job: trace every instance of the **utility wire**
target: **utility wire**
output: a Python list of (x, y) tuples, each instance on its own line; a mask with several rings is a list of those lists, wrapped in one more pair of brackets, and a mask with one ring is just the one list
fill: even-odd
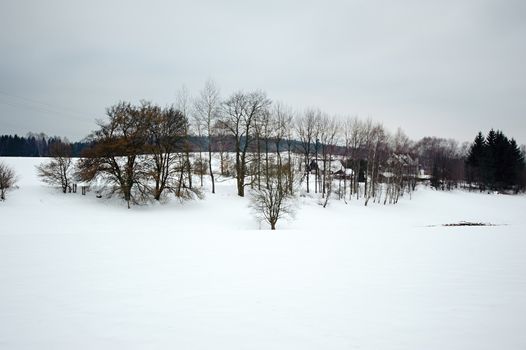
[(16, 108), (21, 108), (30, 109), (35, 111), (48, 113), (53, 114), (59, 114), (67, 117), (71, 119), (81, 120), (82, 121), (87, 122), (87, 116), (66, 107), (62, 107), (43, 102), (38, 101), (24, 97), (0, 91), (0, 97), (9, 98), (11, 100), (6, 100), (0, 99), (0, 103), (6, 105)]

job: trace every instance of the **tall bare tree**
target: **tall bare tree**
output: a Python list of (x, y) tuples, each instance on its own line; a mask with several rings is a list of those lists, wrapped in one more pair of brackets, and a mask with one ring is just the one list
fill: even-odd
[(192, 189), (193, 186), (192, 181), (192, 165), (190, 157), (190, 153), (192, 149), (191, 143), (189, 139), (191, 126), (190, 123), (190, 116), (191, 112), (190, 103), (190, 98), (189, 93), (186, 87), (182, 86), (179, 90), (176, 95), (176, 109), (180, 111), (183, 115), (186, 121), (184, 132), (184, 140), (183, 147), (185, 158), (184, 157), (183, 167), (179, 170), (181, 171), (180, 178), (181, 180), (180, 185), (182, 186), (185, 184), (181, 181), (185, 178), (184, 172), (186, 172), (186, 177), (188, 180), (188, 188)]
[(310, 158), (313, 151), (315, 151), (316, 141), (316, 132), (317, 120), (320, 113), (318, 110), (310, 109), (305, 112), (304, 116), (300, 117), (296, 119), (296, 132), (299, 139), (302, 150), (304, 161), (304, 169), (307, 187), (306, 188), (308, 194), (310, 190), (309, 176), (310, 170)]
[(379, 179), (380, 163), (382, 152), (382, 148), (387, 141), (387, 134), (384, 128), (381, 124), (376, 124), (371, 130), (369, 141), (369, 146), (367, 166), (368, 170), (368, 185), (366, 192), (365, 206), (367, 206), (370, 199), (375, 196)]
[(221, 118), (214, 123), (213, 129), (213, 133), (215, 141), (214, 143), (217, 151), (219, 153), (220, 163), (220, 175), (224, 176), (229, 173), (227, 163), (229, 159), (228, 152), (230, 144), (229, 130), (224, 128), (224, 123), (221, 122)]
[[(361, 130), (366, 154), (365, 158), (364, 181), (365, 181), (363, 194), (366, 198), (368, 189), (369, 189), (371, 176), (370, 173), (371, 168), (370, 165), (374, 156), (373, 127), (373, 123), (372, 119), (368, 118), (362, 123)], [(357, 194), (357, 199), (359, 196)]]
[(341, 165), (341, 161), (333, 159), (333, 156), (336, 152), (336, 148), (339, 144), (341, 124), (336, 118), (332, 117), (333, 118), (326, 118), (325, 132), (321, 138), (322, 142), (323, 166), (324, 166), (322, 188), (322, 197), (325, 195), (324, 207), (326, 207), (331, 196), (334, 177), (334, 174), (332, 165), (333, 161), (338, 161)]
[(183, 153), (187, 120), (182, 112), (172, 106), (167, 107), (163, 109), (150, 103), (143, 103), (140, 108), (139, 112), (142, 118), (147, 119), (148, 131), (148, 141), (145, 150), (151, 159), (149, 173), (153, 179), (154, 183), (152, 191), (154, 199), (159, 201), (164, 192), (171, 192), (179, 197), (184, 179), (180, 177), (185, 174), (184, 168), (185, 158)]
[(207, 140), (208, 160), (209, 173), (210, 175), (212, 189), (212, 193), (215, 193), (215, 186), (214, 175), (212, 167), (212, 149), (214, 128), (216, 121), (220, 118), (221, 106), (220, 95), (219, 90), (212, 80), (208, 80), (195, 101), (196, 122), (200, 124)]
[(245, 193), (245, 180), (247, 168), (247, 152), (253, 140), (253, 130), (256, 119), (262, 113), (270, 106), (271, 102), (263, 92), (257, 91), (252, 93), (236, 92), (223, 103), (223, 116), (221, 121), (225, 128), (229, 130), (233, 138), (236, 157), (235, 163), (236, 169), (237, 191), (239, 196), (243, 197)]
[(331, 167), (332, 159), (332, 155), (334, 152), (334, 148), (337, 141), (338, 133), (340, 127), (335, 118), (330, 118), (323, 115), (318, 120), (318, 137), (320, 141), (322, 161), (321, 186), (322, 198), (325, 197), (327, 190), (327, 184), (332, 185)]
[[(277, 160), (277, 165), (281, 168), (285, 167), (286, 171), (279, 173), (279, 176), (285, 176), (287, 180), (286, 182), (285, 191), (286, 191), (292, 194), (293, 190), (293, 171), (294, 171), (292, 163), (292, 139), (293, 117), (293, 113), (290, 108), (281, 103), (274, 104), (274, 107), (272, 113), (272, 121), (271, 123), (273, 131), (271, 134), (274, 140)], [(286, 164), (284, 165), (281, 152), (285, 149), (285, 142), (287, 145), (287, 157)]]
[(366, 145), (367, 135), (369, 131), (368, 128), (367, 123), (362, 122), (358, 117), (354, 117), (347, 120), (344, 128), (345, 138), (345, 145), (348, 155), (351, 160), (350, 163), (352, 170), (351, 181), (349, 191), (349, 199), (351, 199), (354, 192), (359, 199), (359, 176), (361, 172), (361, 156), (360, 151), (362, 146)]

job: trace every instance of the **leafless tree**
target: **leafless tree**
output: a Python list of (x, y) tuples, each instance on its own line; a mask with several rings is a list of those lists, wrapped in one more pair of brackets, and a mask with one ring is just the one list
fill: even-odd
[(4, 201), (6, 198), (6, 193), (16, 184), (17, 178), (15, 171), (10, 167), (4, 163), (0, 161), (0, 200)]
[(376, 193), (378, 180), (379, 180), (379, 171), (380, 167), (379, 165), (381, 157), (382, 151), (382, 146), (384, 146), (387, 139), (387, 135), (385, 129), (381, 124), (376, 124), (371, 130), (369, 141), (369, 146), (367, 166), (368, 181), (370, 181), (367, 188), (366, 193), (365, 205), (367, 205), (371, 197), (374, 197)]
[(82, 180), (90, 182), (98, 178), (108, 183), (104, 188), (110, 195), (116, 192), (122, 195), (129, 208), (132, 202), (137, 203), (145, 200), (148, 192), (148, 188), (145, 183), (147, 176), (147, 170), (144, 165), (139, 159), (143, 153), (148, 137), (148, 124), (146, 119), (140, 117), (133, 106), (128, 103), (121, 102), (107, 109), (108, 122), (98, 121), (99, 128), (90, 136), (93, 146), (84, 153), (84, 157), (79, 162), (79, 175)]
[(270, 174), (270, 151), (271, 139), (276, 135), (277, 127), (277, 123), (274, 114), (269, 110), (271, 109), (267, 109), (259, 116), (257, 126), (258, 124), (257, 130), (259, 142), (258, 147), (258, 188), (261, 188), (260, 179), (262, 174), (261, 169), (261, 162), (260, 149), (259, 145), (263, 145), (265, 157), (264, 169), (265, 181), (268, 181)]
[(409, 153), (412, 146), (412, 142), (402, 129), (399, 127), (393, 137), (393, 151), (398, 154), (405, 154)]
[(237, 191), (239, 196), (243, 197), (245, 192), (245, 178), (247, 174), (247, 152), (253, 140), (253, 128), (257, 118), (262, 113), (270, 106), (271, 102), (263, 92), (256, 91), (251, 93), (237, 92), (223, 103), (222, 123), (226, 129), (228, 129), (234, 140), (234, 147), (236, 155), (236, 169)]
[(425, 137), (416, 143), (415, 148), (421, 164), (426, 172), (432, 175), (431, 181), (431, 185), (438, 189), (449, 190), (459, 185), (457, 184), (464, 179), (465, 171), (464, 164), (465, 166), (464, 157), (457, 141), (450, 139), (445, 139), (433, 137)]
[[(192, 181), (192, 164), (190, 158), (190, 151), (193, 149), (189, 140), (191, 126), (190, 123), (190, 99), (188, 91), (185, 86), (182, 86), (177, 93), (176, 98), (176, 103), (175, 107), (182, 113), (186, 121), (184, 132), (184, 137), (183, 148), (185, 159), (184, 157), (183, 165), (180, 170), (181, 171), (180, 178), (181, 180), (187, 177), (188, 183), (188, 188), (192, 189), (193, 186)], [(180, 182), (180, 185), (185, 187), (184, 182)], [(184, 172), (187, 172), (185, 177)]]
[(294, 213), (293, 197), (285, 191), (283, 187), (279, 184), (276, 178), (268, 181), (267, 185), (262, 187), (261, 189), (255, 189), (250, 197), (251, 201), (251, 206), (257, 216), (269, 223), (272, 230), (276, 230), (276, 224), (282, 217), (293, 215)]
[(194, 113), (194, 120), (193, 127), (195, 132), (198, 137), (198, 141), (197, 145), (198, 151), (198, 158), (194, 160), (193, 168), (193, 172), (199, 176), (200, 182), (200, 186), (202, 189), (204, 182), (204, 175), (206, 174), (207, 164), (206, 160), (203, 157), (203, 149), (201, 141), (204, 135), (204, 125), (195, 117), (196, 115)]
[(149, 163), (149, 170), (148, 172), (153, 179), (154, 185), (152, 189), (153, 196), (155, 200), (159, 201), (164, 192), (170, 192), (179, 197), (184, 180), (182, 177), (185, 173), (184, 168), (185, 160), (184, 153), (179, 152), (184, 148), (184, 138), (187, 121), (182, 112), (172, 106), (167, 107), (163, 109), (150, 103), (142, 103), (137, 112), (141, 115), (137, 117), (146, 119), (148, 130), (148, 139), (145, 147), (145, 151), (148, 155)]
[(398, 128), (392, 139), (392, 145), (393, 155), (390, 159), (392, 164), (388, 164), (393, 168), (393, 175), (394, 185), (392, 194), (393, 198), (388, 200), (391, 202), (397, 203), (399, 198), (404, 192), (405, 187), (410, 197), (412, 192), (415, 189), (418, 166), (414, 152), (413, 153), (414, 144), (404, 132), (401, 128)]
[[(367, 195), (368, 187), (370, 176), (370, 169), (369, 165), (373, 151), (373, 140), (372, 136), (373, 124), (372, 119), (368, 118), (359, 125), (360, 131), (362, 138), (363, 143), (362, 145), (364, 149), (365, 154), (364, 159), (364, 170), (363, 168), (364, 176), (364, 188), (362, 193), (364, 197)], [(360, 197), (360, 191), (356, 191), (357, 199), (361, 198)], [(359, 178), (359, 170), (357, 175)]]
[(219, 154), (220, 162), (220, 176), (231, 176), (234, 172), (229, 172), (227, 164), (229, 160), (228, 150), (230, 145), (229, 140), (229, 130), (224, 127), (224, 123), (221, 122), (221, 120), (217, 120), (213, 127), (213, 133), (215, 141), (215, 148)]
[[(293, 216), (295, 211), (294, 198), (286, 189), (285, 176), (277, 176), (274, 173), (272, 177), (266, 180), (266, 184), (259, 189), (254, 189), (250, 196), (251, 206), (256, 216), (270, 224), (272, 230), (276, 230), (276, 225), (279, 219), (289, 216)], [(275, 167), (277, 173), (282, 172), (282, 169)]]
[[(286, 176), (287, 181), (285, 189), (289, 193), (293, 194), (293, 181), (294, 177), (293, 172), (294, 170), (292, 162), (292, 135), (293, 113), (290, 108), (281, 103), (274, 104), (272, 115), (272, 119), (273, 131), (272, 136), (274, 140), (275, 144), (277, 163), (279, 167), (285, 167), (286, 170), (284, 174), (280, 173), (279, 176)], [(282, 155), (283, 146), (284, 141), (287, 145), (287, 158), (286, 163), (283, 162)]]
[[(325, 116), (322, 116), (318, 121), (318, 136), (320, 141), (322, 162), (321, 183), (321, 188), (322, 198), (324, 198), (330, 194), (330, 189), (328, 192), (328, 185), (332, 187), (332, 175), (331, 170), (332, 156), (334, 152), (334, 148), (337, 142), (338, 133), (340, 126), (336, 119)], [(325, 200), (324, 208), (328, 202)]]
[[(370, 118), (365, 121), (360, 120), (357, 117), (352, 120), (351, 143), (350, 141), (351, 149), (351, 157), (353, 160), (353, 172), (352, 185), (351, 187), (356, 195), (357, 200), (360, 198), (360, 175), (362, 171), (362, 166), (363, 152), (361, 152), (363, 147), (367, 151), (370, 144), (370, 135), (372, 127), (372, 122)], [(352, 198), (352, 192), (349, 197)], [(365, 188), (363, 192), (365, 193)]]
[(205, 84), (204, 88), (200, 92), (199, 96), (195, 102), (196, 122), (203, 127), (201, 128), (207, 139), (208, 159), (208, 163), (210, 178), (211, 179), (212, 193), (215, 193), (215, 186), (214, 175), (212, 167), (212, 152), (213, 130), (217, 120), (219, 120), (221, 109), (221, 104), (219, 90), (212, 80), (208, 80)]
[(53, 186), (57, 185), (61, 187), (63, 193), (67, 193), (71, 188), (73, 173), (72, 148), (69, 143), (59, 142), (50, 145), (49, 153), (52, 158), (49, 162), (40, 164), (36, 167), (38, 176), (40, 177), (43, 182)]
[(310, 190), (309, 176), (310, 170), (310, 158), (313, 151), (315, 151), (316, 143), (316, 132), (317, 120), (320, 114), (319, 110), (310, 109), (305, 112), (304, 117), (298, 117), (296, 120), (296, 131), (302, 150), (304, 161), (304, 172), (306, 180), (306, 188), (308, 194)]
[(347, 190), (347, 180), (350, 180), (349, 187), (349, 200), (352, 199), (353, 192), (358, 194), (359, 186), (358, 178), (361, 170), (360, 167), (360, 153), (359, 155), (360, 148), (364, 143), (363, 122), (357, 117), (350, 118), (346, 118), (342, 126), (344, 149), (344, 162), (345, 168), (351, 167), (353, 173), (349, 174), (345, 173), (343, 177), (344, 182), (343, 197), (345, 197)]
[[(334, 158), (336, 151), (336, 147), (340, 146), (341, 124), (336, 118), (332, 117), (333, 118), (327, 118), (325, 133), (321, 139), (323, 147), (322, 149), (324, 165), (322, 196), (325, 195), (324, 207), (326, 207), (332, 194), (333, 190), (334, 175), (333, 162), (335, 161), (340, 164), (342, 164), (340, 160)], [(339, 170), (344, 171), (340, 166)]]

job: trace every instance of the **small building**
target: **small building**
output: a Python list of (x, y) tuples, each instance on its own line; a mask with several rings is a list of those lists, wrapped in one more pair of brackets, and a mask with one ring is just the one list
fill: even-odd
[(341, 161), (342, 160), (334, 159), (326, 159), (326, 160), (318, 158), (319, 159), (313, 158), (315, 159), (312, 159), (309, 165), (309, 169), (308, 170), (312, 173), (316, 173), (316, 171), (323, 172), (324, 172), (324, 167), (327, 166), (327, 170), (328, 170), (330, 174), (334, 174), (339, 171), (343, 171), (345, 169)]
[(334, 177), (337, 179), (348, 179), (346, 180), (352, 179), (354, 175), (354, 171), (350, 168), (342, 168), (335, 172), (334, 173)]

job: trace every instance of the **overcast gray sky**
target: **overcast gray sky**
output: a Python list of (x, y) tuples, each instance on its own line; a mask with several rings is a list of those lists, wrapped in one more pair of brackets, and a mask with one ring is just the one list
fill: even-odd
[(146, 1), (0, 0), (0, 134), (38, 132), (80, 139), (96, 128), (94, 119), (104, 117), (105, 108), (121, 100), (135, 102), (146, 99), (163, 105), (174, 102), (176, 91), (184, 84), (192, 94), (197, 92), (208, 78), (214, 79), (225, 96), (236, 90), (262, 89), (274, 100), (281, 101), (300, 111), (308, 107), (318, 107), (330, 114), (372, 117), (393, 131), (400, 125), (411, 138), (438, 136), (471, 141), (479, 130), (500, 129), (520, 143), (526, 143), (526, 0), (503, 0), (377, 1), (371, 0), (335, 1)]

